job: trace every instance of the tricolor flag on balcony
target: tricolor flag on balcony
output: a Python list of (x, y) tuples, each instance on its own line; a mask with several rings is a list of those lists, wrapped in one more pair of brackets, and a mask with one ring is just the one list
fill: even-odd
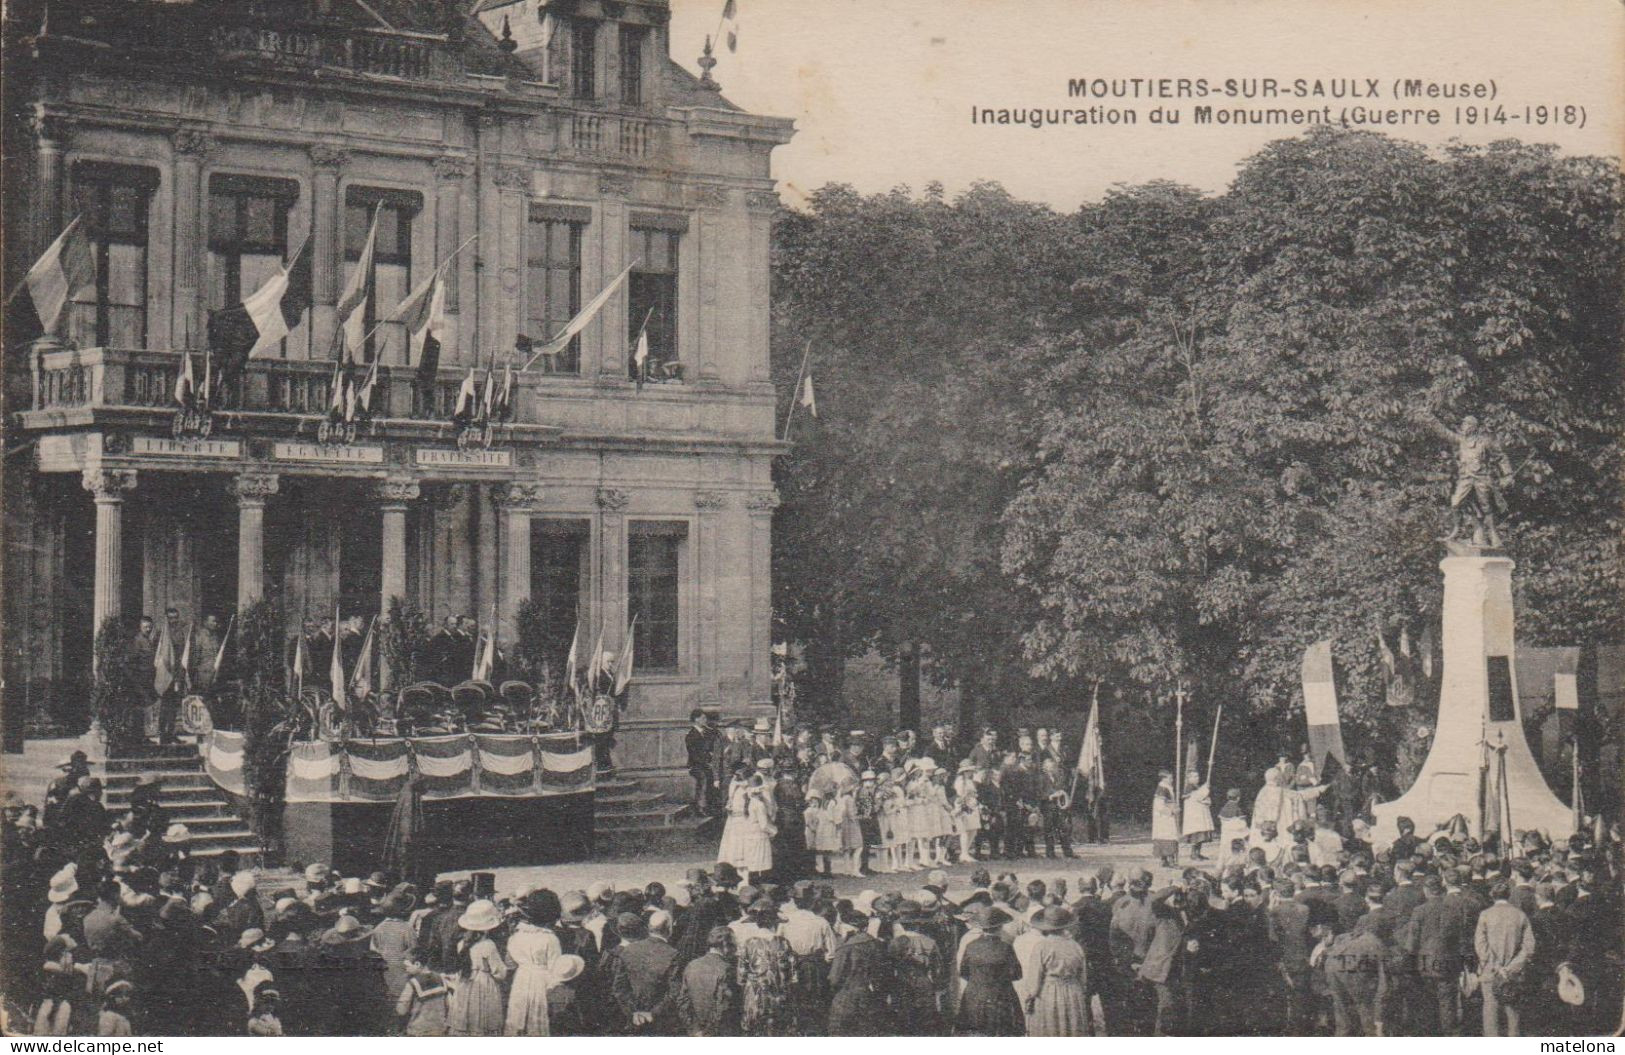
[(252, 294), (236, 305), (210, 313), (207, 326), (209, 345), (221, 354), (223, 363), (233, 372), (240, 369), (244, 361), (272, 350), (299, 324), (313, 300), (311, 260), (302, 243), (287, 265)]
[(444, 321), (445, 286), (437, 273), (410, 293), (392, 314), (403, 321), (407, 340), (407, 363), (416, 362), (419, 383), (431, 383), (438, 374), (441, 339)]
[(35, 263), (7, 300), (6, 334), (8, 339), (29, 340), (54, 332), (69, 300), (76, 291), (94, 280), (94, 262), (81, 223), (81, 218), (76, 216)]
[(355, 362), (365, 361), (364, 350), (367, 333), (366, 316), (375, 294), (375, 280), (374, 253), (381, 205), (374, 209), (370, 228), (358, 258), (343, 291), (336, 304), (337, 334), (343, 348)]
[(183, 352), (181, 369), (178, 374), (174, 391), (174, 395), (177, 405), (184, 409), (190, 409), (195, 403), (197, 396), (197, 389), (191, 354), (189, 350)]
[(465, 426), (474, 420), (478, 412), (478, 395), (474, 369), (471, 365), (459, 389), (451, 420), (453, 424), (460, 427)]

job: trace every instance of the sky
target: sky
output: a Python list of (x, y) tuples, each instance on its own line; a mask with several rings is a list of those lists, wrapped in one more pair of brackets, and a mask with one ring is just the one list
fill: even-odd
[[(1302, 131), (1281, 127), (1194, 125), (1193, 106), (1317, 106), (1437, 107), (1445, 118), (1439, 126), (1383, 127), (1391, 134), (1431, 144), (1512, 138), (1555, 143), (1570, 153), (1625, 155), (1625, 4), (1617, 0), (986, 0), (737, 0), (738, 51), (720, 49), (714, 75), (728, 99), (753, 112), (794, 118), (798, 135), (774, 154), (774, 173), (787, 204), (828, 181), (848, 182), (866, 193), (941, 180), (951, 194), (978, 180), (999, 181), (1017, 196), (1068, 209), (1100, 198), (1115, 184), (1168, 179), (1217, 193), (1230, 184), (1237, 162), (1271, 140)], [(1380, 99), (1070, 99), (1070, 78), (1179, 78), (1296, 80), (1380, 82)], [(1032, 127), (971, 123), (973, 108), (1074, 109), (1093, 105), (1137, 109), (1139, 124)], [(693, 71), (706, 35), (715, 32), (725, 0), (672, 0), (672, 55)], [(1495, 99), (1393, 100), (1395, 78), (1494, 84)], [(1515, 118), (1539, 105), (1584, 107), (1584, 126), (1529, 127)], [(1457, 124), (1452, 117), (1458, 104), (1504, 106), (1506, 123)], [(1151, 125), (1148, 112), (1160, 104), (1184, 111), (1180, 126)]]

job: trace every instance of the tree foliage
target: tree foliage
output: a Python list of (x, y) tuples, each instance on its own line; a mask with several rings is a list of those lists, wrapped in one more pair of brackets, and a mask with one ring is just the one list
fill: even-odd
[(774, 561), (777, 632), (807, 644), (813, 707), (839, 700), (839, 659), (873, 647), (892, 657), (912, 641), (926, 645), (928, 673), (992, 702), (1055, 688), (1085, 707), (1089, 680), (1104, 678), (1116, 700), (1164, 699), (1175, 681), (1254, 720), (1289, 717), (1301, 704), (1298, 667), (1306, 644), (1332, 637), (1355, 742), (1386, 736), (1376, 629), (1405, 627), (1414, 643), (1436, 616), (1455, 450), (1436, 428), (1475, 414), (1504, 444), (1516, 468), (1506, 542), (1517, 569), (1519, 639), (1553, 645), (1617, 639), (1620, 633), (1621, 191), (1617, 163), (1514, 142), (1433, 150), (1376, 135), (1322, 129), (1263, 147), (1218, 196), (1163, 182), (1120, 188), (1068, 218), (982, 185), (949, 202), (937, 189), (866, 196), (836, 185), (814, 194), (808, 212), (780, 218), (774, 248), (774, 368), (783, 418), (803, 349), (810, 340), (820, 417), (796, 419), (793, 453), (780, 461)]
[(1102, 654), (1125, 676), (1148, 685), (1184, 677), (1259, 714), (1279, 714), (1301, 700), (1298, 666), (1305, 645), (1331, 636), (1344, 674), (1345, 720), (1371, 725), (1382, 701), (1376, 627), (1398, 620), (1416, 641), (1437, 609), (1454, 450), (1430, 422), (1476, 415), (1506, 445), (1516, 465), (1508, 549), (1518, 564), (1520, 638), (1548, 644), (1592, 641), (1618, 633), (1620, 318), (1620, 185), (1612, 164), (1511, 142), (1434, 153), (1375, 135), (1324, 131), (1271, 144), (1248, 161), (1228, 193), (1211, 199), (1164, 185), (1125, 190), (1082, 212), (1081, 274), (1069, 312), (1018, 354), (1038, 424), (1039, 452), (1005, 518), (1005, 570), (1038, 597), (1042, 612), (1025, 642), (1036, 671), (1052, 675), (1097, 668)]

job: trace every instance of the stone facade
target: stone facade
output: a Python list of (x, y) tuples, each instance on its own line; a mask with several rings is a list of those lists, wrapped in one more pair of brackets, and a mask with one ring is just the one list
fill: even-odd
[[(677, 569), (674, 658), (635, 679), (616, 761), (633, 772), (677, 772), (688, 708), (704, 703), (737, 713), (769, 701), (771, 462), (778, 450), (768, 369), (769, 156), (792, 135), (789, 121), (746, 114), (668, 59), (667, 1), (553, 3), (565, 37), (543, 49), (530, 26), (510, 40), (451, 0), (256, 2), (237, 6), (55, 0), (40, 32), (8, 7), (7, 90), (32, 122), (8, 129), (7, 160), (31, 194), (7, 196), (7, 229), (31, 235), (8, 241), (8, 286), (102, 184), (141, 187), (138, 230), (106, 304), (78, 308), (87, 320), (113, 315), (122, 339), (98, 341), (91, 321), (26, 348), (6, 348), (8, 412), (33, 449), (7, 464), (7, 711), (75, 710), (63, 697), (86, 691), (92, 625), (177, 608), (185, 621), (278, 591), (293, 622), (340, 606), (367, 615), (398, 595), (434, 616), (468, 612), (511, 641), (516, 610), (560, 571), (550, 539), (584, 539), (575, 609), (584, 627), (617, 649), (630, 614), (631, 540), (655, 529), (672, 537)], [(319, 441), (355, 203), (387, 203), (404, 217), (395, 259), (401, 283), (415, 285), (472, 238), (444, 269), (447, 308), (439, 372), (425, 395), (402, 342), (379, 328), (381, 414), (347, 444)], [(171, 435), (182, 348), (201, 361), (207, 315), (230, 280), (251, 292), (250, 260), (216, 248), (234, 190), (254, 197), (237, 221), (269, 208), (284, 258), (302, 244), (312, 254), (314, 305), (275, 357), (251, 360), (236, 406), (216, 412), (207, 438)], [(513, 422), (495, 427), (489, 448), (459, 448), (444, 413), (469, 369), (503, 368), (520, 333), (538, 339), (656, 243), (670, 247), (674, 291), (658, 316), (671, 325), (666, 357), (682, 365), (659, 383), (634, 384), (627, 374), (636, 272), (581, 335), (576, 368), (519, 373)], [(570, 225), (563, 279), (546, 277), (548, 222)]]

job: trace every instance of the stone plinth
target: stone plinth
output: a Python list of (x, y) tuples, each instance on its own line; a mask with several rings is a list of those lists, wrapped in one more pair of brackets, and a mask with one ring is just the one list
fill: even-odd
[(1424, 838), (1457, 813), (1467, 818), (1475, 835), (1482, 835), (1483, 811), (1480, 802), (1481, 765), (1485, 755), (1484, 742), (1504, 743), (1512, 829), (1539, 829), (1556, 838), (1568, 834), (1572, 823), (1570, 809), (1546, 785), (1525, 738), (1517, 690), (1514, 619), (1511, 584), (1514, 562), (1502, 556), (1451, 556), (1440, 562), (1444, 575), (1442, 680), (1438, 715), (1431, 749), (1412, 787), (1397, 799), (1374, 807), (1376, 841), (1389, 842), (1397, 835), (1396, 819), (1404, 815), (1415, 821), (1417, 833)]

